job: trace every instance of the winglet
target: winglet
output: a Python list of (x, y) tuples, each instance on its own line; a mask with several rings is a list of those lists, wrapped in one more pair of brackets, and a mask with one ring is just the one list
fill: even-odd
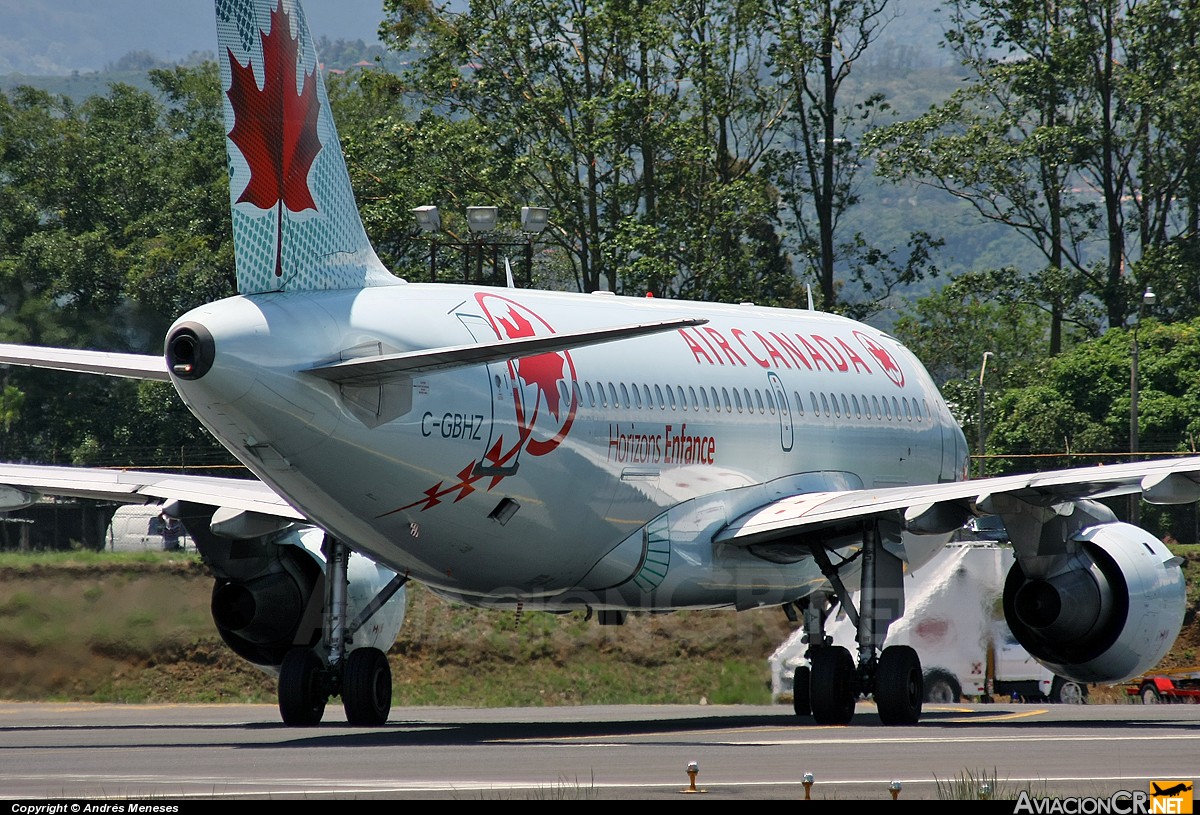
[(238, 289), (243, 295), (273, 291), (355, 288), (402, 283), (385, 268), (369, 242), (356, 205), (316, 53), (302, 8), (296, 0), (216, 0), (218, 52), (223, 90)]

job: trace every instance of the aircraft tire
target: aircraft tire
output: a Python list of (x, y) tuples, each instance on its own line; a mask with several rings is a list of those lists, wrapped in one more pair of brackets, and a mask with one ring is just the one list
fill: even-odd
[(811, 678), (811, 668), (807, 666), (800, 666), (795, 669), (793, 681), (793, 705), (796, 715), (800, 717), (807, 717), (812, 715), (812, 708), (810, 696)]
[(919, 722), (924, 698), (924, 683), (919, 658), (915, 650), (909, 646), (898, 645), (885, 648), (881, 654), (876, 672), (874, 696), (880, 718), (884, 725), (911, 725)]
[(284, 724), (290, 726), (313, 726), (319, 724), (323, 716), (328, 696), (323, 687), (322, 676), (324, 665), (315, 652), (308, 648), (293, 648), (286, 653), (280, 668), (278, 687), (278, 705)]
[(378, 726), (387, 722), (392, 700), (391, 672), (387, 657), (381, 650), (368, 647), (351, 651), (346, 660), (342, 677), (342, 702), (349, 724), (357, 726)]
[(852, 656), (846, 648), (841, 646), (825, 646), (812, 650), (811, 659), (810, 689), (811, 711), (817, 724), (828, 725), (845, 725), (851, 721), (855, 707), (855, 692), (854, 688), (855, 670)]

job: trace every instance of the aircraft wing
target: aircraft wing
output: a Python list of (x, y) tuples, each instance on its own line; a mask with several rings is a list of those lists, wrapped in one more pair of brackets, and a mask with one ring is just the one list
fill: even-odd
[(471, 344), (351, 359), (306, 369), (305, 373), (339, 384), (362, 385), (383, 383), (415, 374), (436, 372), (553, 352), (705, 324), (707, 319), (683, 318), (673, 320), (512, 339), (488, 343)]
[(971, 515), (989, 514), (987, 506), (991, 497), (1005, 494), (1042, 507), (1072, 500), (1104, 498), (1141, 492), (1145, 501), (1157, 504), (1186, 503), (1200, 498), (1200, 456), (1058, 470), (1042, 473), (995, 477), (937, 484), (801, 494), (781, 498), (737, 517), (716, 534), (714, 542), (743, 546), (785, 541), (801, 532), (840, 525), (853, 520), (901, 511), (907, 521), (913, 521), (930, 511), (945, 510), (945, 517), (965, 519)]
[(265, 484), (257, 480), (157, 473), (145, 471), (13, 464), (0, 464), (0, 511), (8, 511), (30, 505), (42, 495), (48, 495), (113, 501), (120, 503), (150, 503), (172, 499), (305, 521), (305, 516), (285, 501)]
[(170, 381), (165, 359), (157, 356), (8, 344), (0, 344), (0, 364), (12, 364), (84, 373), (88, 373), (130, 378)]

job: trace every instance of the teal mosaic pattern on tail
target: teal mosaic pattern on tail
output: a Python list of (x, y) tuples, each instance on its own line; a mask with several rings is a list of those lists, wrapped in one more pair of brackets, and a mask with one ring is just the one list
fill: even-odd
[(311, 36), (302, 9), (292, 0), (216, 0), (218, 51), (223, 90), (238, 289), (241, 294), (281, 291), (355, 288), (403, 283), (387, 271), (371, 246), (360, 219)]

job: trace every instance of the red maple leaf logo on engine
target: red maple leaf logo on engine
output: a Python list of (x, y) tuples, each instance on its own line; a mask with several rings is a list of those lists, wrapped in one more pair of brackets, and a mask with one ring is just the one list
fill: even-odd
[[(227, 94), (235, 113), (235, 123), (228, 135), (241, 151), (251, 171), (250, 180), (236, 203), (249, 203), (261, 209), (279, 208), (279, 230), (282, 235), (283, 206), (293, 212), (317, 208), (306, 180), (312, 165), (322, 146), (316, 129), (320, 105), (316, 90), (316, 69), (304, 75), (301, 89), (297, 92), (297, 73), (299, 65), (299, 40), (291, 35), (290, 19), (280, 4), (271, 14), (271, 32), (261, 32), (263, 59), (263, 87), (259, 89), (252, 65), (241, 65), (232, 52), (228, 51), (232, 81)], [(282, 275), (281, 258), (277, 252), (276, 275)]]

